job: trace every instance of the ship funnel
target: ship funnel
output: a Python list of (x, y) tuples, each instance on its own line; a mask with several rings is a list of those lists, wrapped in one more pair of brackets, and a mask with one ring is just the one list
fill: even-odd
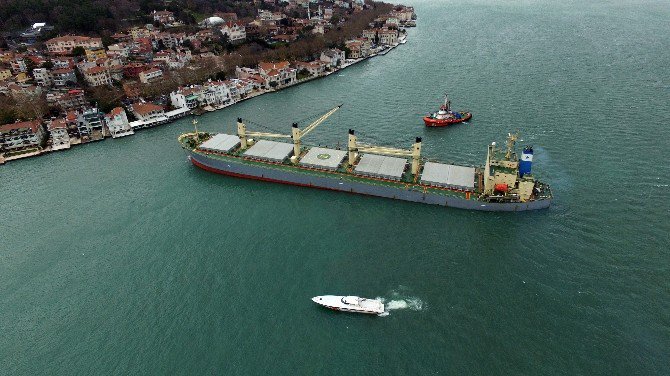
[(531, 174), (533, 155), (533, 150), (532, 146), (526, 146), (523, 150), (521, 158), (519, 162), (519, 174), (521, 178), (525, 175)]

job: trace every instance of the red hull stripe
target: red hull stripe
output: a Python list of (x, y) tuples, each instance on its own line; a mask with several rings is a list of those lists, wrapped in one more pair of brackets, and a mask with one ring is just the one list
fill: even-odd
[(236, 177), (269, 182), (278, 183), (296, 186), (306, 187), (339, 192), (354, 193), (363, 195), (367, 195), (365, 194), (356, 192), (344, 191), (334, 189), (330, 188), (298, 183), (281, 180), (274, 179), (242, 174), (239, 174), (227, 171), (220, 170), (203, 164), (197, 161), (193, 158), (190, 158), (191, 162), (196, 166), (210, 172), (213, 172), (219, 174)]

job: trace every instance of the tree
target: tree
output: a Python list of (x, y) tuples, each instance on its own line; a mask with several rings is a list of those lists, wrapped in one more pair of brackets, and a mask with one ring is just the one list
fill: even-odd
[(72, 49), (72, 55), (75, 56), (81, 56), (85, 55), (86, 52), (84, 48), (80, 46), (77, 46)]

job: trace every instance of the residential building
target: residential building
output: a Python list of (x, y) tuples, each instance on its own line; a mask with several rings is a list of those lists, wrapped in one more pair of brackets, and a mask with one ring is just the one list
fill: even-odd
[(377, 29), (364, 29), (362, 33), (362, 37), (366, 39), (372, 43), (374, 45), (377, 37)]
[(11, 70), (7, 69), (0, 69), (0, 81), (8, 79), (8, 78), (12, 77), (12, 73)]
[(105, 49), (101, 47), (97, 48), (86, 48), (85, 51), (86, 60), (90, 61), (91, 62), (98, 60), (96, 59), (106, 58), (107, 56)]
[(345, 52), (335, 48), (336, 49), (330, 49), (326, 50), (321, 53), (320, 60), (326, 63), (332, 67), (336, 67), (343, 63), (345, 59)]
[[(142, 127), (151, 126), (163, 123), (169, 120), (165, 115), (163, 107), (152, 103), (146, 103), (140, 102), (132, 105), (132, 109), (133, 113), (138, 120), (136, 123), (138, 127)], [(130, 126), (133, 126), (132, 122)]]
[(51, 142), (51, 150), (54, 151), (66, 149), (69, 149), (71, 145), (67, 127), (67, 123), (65, 118), (59, 118), (57, 119), (52, 119), (47, 125), (50, 136)]
[(125, 136), (135, 134), (128, 120), (126, 113), (124, 109), (120, 107), (115, 107), (109, 114), (105, 115), (105, 122), (108, 129), (113, 138), (117, 138)]
[(280, 61), (282, 62), (271, 63), (263, 62), (259, 63), (259, 72), (261, 76), (265, 81), (265, 88), (288, 85), (297, 82), (297, 70), (290, 67), (289, 61)]
[(202, 93), (202, 87), (198, 85), (195, 86), (180, 88), (170, 94), (171, 103), (173, 107), (178, 108), (186, 108), (193, 109), (199, 106), (199, 99)]
[(21, 56), (16, 56), (15, 58), (10, 61), (10, 65), (11, 69), (14, 74), (18, 74), (22, 72), (27, 72), (27, 66), (23, 57)]
[(227, 21), (220, 29), (221, 33), (225, 36), (227, 36), (230, 42), (235, 42), (242, 41), (246, 39), (246, 31), (244, 23), (237, 21)]
[(174, 23), (175, 21), (174, 13), (166, 10), (162, 11), (158, 11), (154, 10), (152, 14), (153, 16), (153, 20), (158, 22), (163, 25), (169, 25)]
[(130, 52), (130, 47), (128, 44), (124, 43), (118, 43), (108, 46), (108, 48), (107, 55), (111, 57), (121, 57), (126, 58), (129, 56)]
[(205, 84), (202, 92), (202, 96), (205, 103), (210, 106), (219, 106), (226, 105), (232, 102), (232, 100), (229, 89), (225, 82), (221, 81), (210, 81)]
[(93, 38), (82, 36), (67, 35), (69, 36), (63, 36), (50, 39), (46, 43), (47, 48), (50, 53), (59, 54), (70, 54), (75, 47), (92, 48), (90, 49), (103, 48), (103, 46), (101, 38)]
[(63, 68), (59, 69), (56, 69), (51, 72), (52, 79), (54, 86), (59, 87), (64, 87), (70, 85), (76, 84), (78, 81), (74, 69), (70, 68)]
[(296, 62), (292, 65), (297, 69), (298, 73), (304, 69), (309, 72), (309, 74), (313, 76), (317, 76), (323, 74), (325, 70), (326, 63), (319, 61), (315, 61), (311, 62)]
[(93, 107), (77, 112), (77, 120), (79, 132), (84, 140), (82, 141), (89, 141), (100, 140), (104, 138), (103, 128), (104, 126), (104, 113), (100, 112), (97, 108)]
[(48, 103), (52, 105), (56, 105), (65, 111), (72, 109), (79, 108), (85, 106), (87, 102), (84, 96), (84, 91), (79, 89), (73, 89), (66, 91), (52, 91), (46, 94), (46, 98)]
[(379, 30), (378, 34), (379, 38), (379, 44), (384, 45), (392, 45), (398, 43), (398, 31), (394, 29), (388, 29), (384, 28), (384, 29)]
[(350, 53), (347, 57), (349, 59), (356, 59), (368, 57), (370, 53), (370, 42), (366, 39), (360, 38), (362, 39), (358, 39), (350, 40), (345, 42), (345, 46), (349, 49)]
[(46, 133), (40, 120), (35, 120), (33, 121), (19, 122), (11, 124), (0, 125), (0, 151), (7, 152), (36, 148), (41, 148), (46, 138)]
[(35, 80), (36, 83), (41, 86), (50, 86), (52, 83), (52, 78), (50, 72), (45, 68), (35, 68), (37, 69), (33, 69), (33, 76)]
[(91, 87), (92, 86), (111, 85), (112, 81), (111, 76), (107, 68), (103, 67), (95, 66), (90, 68), (89, 68), (84, 71), (84, 77)]
[(139, 78), (141, 83), (147, 84), (155, 80), (160, 79), (163, 75), (163, 73), (161, 69), (157, 68), (152, 68), (150, 69), (139, 73)]

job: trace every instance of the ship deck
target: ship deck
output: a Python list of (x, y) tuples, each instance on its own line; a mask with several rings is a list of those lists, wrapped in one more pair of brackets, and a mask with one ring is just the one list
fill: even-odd
[[(224, 161), (231, 160), (240, 163), (274, 169), (289, 171), (293, 173), (299, 173), (307, 175), (327, 177), (331, 178), (336, 177), (347, 180), (359, 182), (371, 185), (384, 186), (402, 189), (410, 189), (421, 190), (426, 193), (436, 194), (445, 196), (458, 197), (466, 199), (475, 198), (477, 193), (461, 189), (428, 185), (420, 183), (418, 179), (413, 176), (409, 168), (404, 171), (398, 180), (367, 176), (355, 173), (353, 168), (344, 163), (332, 170), (312, 167), (298, 164), (294, 164), (289, 161), (278, 162), (274, 161), (251, 158), (244, 153), (249, 149), (243, 150), (239, 149), (233, 150), (227, 153), (208, 150), (203, 150), (199, 148), (193, 152)], [(302, 149), (300, 157), (304, 157), (309, 149)], [(477, 189), (478, 179), (475, 179), (475, 192)]]

